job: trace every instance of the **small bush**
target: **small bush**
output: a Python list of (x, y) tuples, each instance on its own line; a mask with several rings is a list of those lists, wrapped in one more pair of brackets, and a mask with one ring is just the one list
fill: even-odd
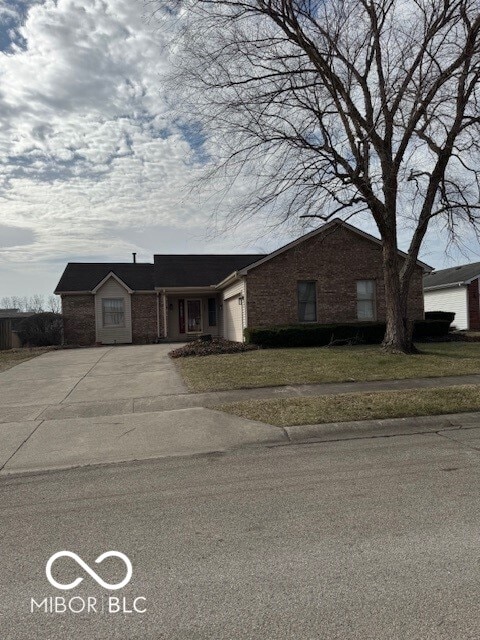
[(259, 347), (253, 344), (248, 344), (230, 341), (222, 338), (213, 338), (207, 341), (201, 339), (190, 342), (184, 346), (176, 349), (170, 352), (169, 356), (173, 358), (196, 356), (204, 356), (216, 354), (223, 354), (244, 352), (258, 349)]
[[(380, 344), (383, 340), (386, 329), (385, 323), (351, 323), (353, 324), (309, 325), (294, 325), (251, 328), (245, 329), (245, 337), (248, 344), (253, 344), (266, 348), (325, 346), (335, 341), (346, 341), (350, 340), (357, 343), (370, 344)], [(448, 334), (450, 322), (443, 320), (422, 320), (415, 323), (414, 334), (414, 340), (420, 340), (430, 338), (438, 338)]]
[(450, 325), (450, 319), (426, 319), (426, 320), (415, 321), (413, 336), (414, 340), (432, 339), (445, 337), (448, 336)]
[(60, 345), (62, 341), (62, 315), (50, 312), (44, 313), (39, 313), (23, 319), (18, 326), (18, 335), (22, 344), (32, 347), (39, 347)]
[(454, 321), (455, 317), (455, 312), (435, 311), (429, 311), (425, 313), (425, 320), (441, 320), (448, 321), (451, 325)]

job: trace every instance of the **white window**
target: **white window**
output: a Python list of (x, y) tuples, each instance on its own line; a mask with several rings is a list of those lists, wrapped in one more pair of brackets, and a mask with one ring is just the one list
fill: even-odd
[(376, 305), (375, 284), (375, 280), (361, 280), (357, 282), (357, 318), (364, 321), (376, 319)]
[(125, 319), (124, 298), (103, 298), (102, 301), (103, 327), (121, 327), (125, 326)]
[(316, 322), (317, 318), (316, 299), (316, 283), (313, 281), (300, 281), (297, 286), (298, 302), (298, 316), (300, 322)]

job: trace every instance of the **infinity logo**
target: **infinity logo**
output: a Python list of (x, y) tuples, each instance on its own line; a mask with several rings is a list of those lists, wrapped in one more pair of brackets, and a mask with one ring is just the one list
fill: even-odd
[(72, 582), (68, 584), (64, 584), (60, 583), (53, 578), (51, 571), (52, 566), (57, 559), (61, 557), (70, 557), (79, 565), (102, 587), (109, 590), (117, 590), (123, 588), (130, 580), (132, 576), (132, 565), (128, 557), (124, 554), (120, 552), (111, 550), (101, 554), (95, 561), (96, 565), (104, 561), (103, 560), (109, 557), (118, 557), (125, 563), (127, 570), (126, 576), (121, 582), (114, 584), (107, 583), (76, 554), (69, 551), (60, 551), (52, 555), (49, 559), (46, 565), (46, 574), (47, 578), (52, 585), (58, 589), (63, 590), (69, 590), (75, 588), (83, 581), (83, 577), (78, 577)]

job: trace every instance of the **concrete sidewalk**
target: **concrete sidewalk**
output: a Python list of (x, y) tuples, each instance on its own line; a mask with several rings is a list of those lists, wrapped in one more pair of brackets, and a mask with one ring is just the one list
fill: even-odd
[[(314, 395), (451, 386), (457, 384), (480, 384), (480, 375), (440, 378), (319, 384), (250, 389), (195, 394), (189, 393), (175, 365), (168, 357), (169, 345), (147, 345), (54, 351), (20, 364), (0, 374), (0, 473), (4, 474), (170, 456), (222, 451), (249, 444), (284, 443), (363, 437), (408, 432), (437, 431), (444, 424), (452, 428), (452, 417), (413, 418), (396, 420), (280, 428), (212, 410), (213, 406), (241, 400), (286, 397), (305, 397)], [(462, 414), (457, 418), (460, 425), (469, 420), (479, 424), (478, 414)]]
[[(247, 400), (302, 397), (383, 391), (390, 391), (427, 388), (440, 388), (458, 385), (480, 385), (480, 375), (457, 376), (396, 380), (310, 384), (268, 387), (197, 393), (189, 393), (185, 388), (181, 393), (169, 394), (157, 394), (126, 398), (122, 400), (94, 400), (74, 401), (70, 398), (61, 403), (11, 409), (11, 415), (21, 415), (21, 419), (41, 419), (45, 420), (75, 418), (84, 418), (141, 413), (159, 412), (198, 407), (210, 408), (223, 404)], [(0, 422), (9, 420), (4, 417), (9, 415), (9, 407), (0, 412)]]

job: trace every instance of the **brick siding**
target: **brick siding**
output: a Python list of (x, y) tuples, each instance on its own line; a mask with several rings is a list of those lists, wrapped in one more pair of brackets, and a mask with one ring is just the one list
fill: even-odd
[(480, 330), (480, 314), (479, 291), (479, 281), (480, 280), (476, 279), (469, 284), (467, 289), (468, 293), (468, 304), (469, 326), (469, 330)]
[[(317, 235), (296, 245), (283, 253), (247, 273), (247, 305), (248, 323), (249, 327), (298, 323), (297, 281), (317, 281), (317, 323), (357, 322), (357, 303), (356, 280), (376, 280), (376, 307), (378, 321), (385, 321), (385, 298), (382, 268), (382, 251), (381, 246), (343, 227), (336, 227), (332, 231)], [(413, 319), (420, 319), (424, 317), (422, 270), (419, 266), (412, 279), (409, 304), (409, 316)]]
[(95, 343), (95, 319), (94, 294), (83, 294), (81, 295), (66, 295), (62, 296), (62, 312), (64, 319), (64, 340), (66, 344), (83, 346), (87, 345), (91, 345)]
[[(85, 346), (95, 344), (96, 337), (94, 295), (88, 294), (62, 296), (62, 311), (64, 318), (64, 340), (66, 344)], [(131, 299), (132, 327), (132, 342), (139, 344), (153, 343), (157, 337), (157, 297), (155, 293), (149, 294), (132, 294)], [(160, 335), (163, 336), (163, 314), (160, 313)]]
[[(131, 297), (132, 329), (132, 342), (139, 344), (146, 344), (155, 342), (157, 335), (157, 295), (153, 293), (145, 294), (137, 294), (133, 293)], [(160, 336), (163, 336), (163, 314), (161, 305), (160, 312)]]

